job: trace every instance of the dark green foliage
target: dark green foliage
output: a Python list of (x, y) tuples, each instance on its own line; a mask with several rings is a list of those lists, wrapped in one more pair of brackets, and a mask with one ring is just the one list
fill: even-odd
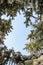
[[(37, 14), (37, 17), (34, 16), (36, 15), (33, 16), (34, 9), (31, 11), (33, 11), (31, 16), (30, 17), (33, 17), (35, 20), (35, 22), (30, 21), (32, 20), (27, 20), (32, 22), (31, 23), (30, 25), (35, 29), (31, 30), (31, 33), (29, 34), (27, 39), (30, 39), (30, 41), (27, 45), (26, 43), (26, 47), (23, 49), (27, 49), (26, 50), (31, 52), (32, 54), (37, 53), (43, 53), (42, 49), (43, 51), (43, 9), (40, 10), (40, 8), (43, 8), (41, 4), (42, 2), (43, 4), (43, 1), (38, 1), (38, 9), (35, 10), (35, 14)], [(25, 22), (26, 24), (27, 27), (29, 23), (29, 22)], [(25, 17), (29, 17), (28, 15)], [(40, 3), (40, 7), (39, 5)], [(35, 5), (35, 2), (34, 3)], [(36, 7), (35, 6), (35, 8), (36, 8)], [(38, 10), (40, 11), (37, 11)], [(39, 13), (38, 14), (38, 12), (39, 12)], [(28, 14), (28, 13), (27, 12), (27, 14)]]
[[(2, 34), (3, 38), (2, 39), (6, 36), (5, 35), (9, 33), (9, 31), (10, 33), (12, 28), (11, 21), (16, 15), (18, 11), (20, 14), (20, 10), (22, 10), (23, 11), (26, 18), (26, 21), (24, 22), (26, 25), (26, 27), (31, 26), (35, 29), (31, 30), (31, 32), (28, 36), (28, 39), (30, 39), (30, 41), (27, 45), (26, 43), (26, 47), (24, 49), (28, 50), (31, 54), (29, 55), (31, 56), (24, 56), (20, 53), (14, 51), (13, 49), (9, 50), (8, 50), (6, 46), (2, 47), (4, 48), (0, 48), (0, 65), (4, 65), (9, 63), (9, 65), (11, 61), (12, 63), (10, 64), (17, 63), (17, 64), (20, 63), (18, 64), (23, 63), (25, 65), (29, 65), (27, 64), (32, 65), (33, 61), (33, 59), (38, 58), (38, 55), (37, 57), (36, 53), (40, 53), (38, 52), (43, 53), (42, 51), (43, 49), (43, 17), (42, 19), (43, 15), (43, 0), (0, 0), (0, 32), (2, 32)], [(4, 13), (6, 15), (7, 13), (7, 17), (10, 16), (9, 20), (2, 19), (1, 17)], [(31, 18), (34, 18), (35, 20), (35, 22), (32, 21)], [(33, 14), (35, 11), (35, 15)], [(38, 17), (35, 16), (36, 14), (37, 16)], [(4, 49), (4, 53), (3, 51)], [(11, 55), (12, 53), (12, 57)]]
[(7, 34), (9, 33), (7, 32), (11, 32), (12, 27), (11, 24), (11, 20), (10, 19), (8, 20), (0, 19), (0, 32), (1, 30), (4, 36)]

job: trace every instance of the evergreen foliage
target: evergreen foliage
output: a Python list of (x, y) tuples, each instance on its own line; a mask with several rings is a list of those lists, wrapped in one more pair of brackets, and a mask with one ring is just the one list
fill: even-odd
[[(26, 45), (24, 49), (25, 49), (30, 52), (30, 56), (23, 56), (20, 52), (16, 52), (12, 49), (8, 50), (6, 46), (4, 44), (4, 47), (0, 47), (0, 65), (5, 65), (9, 64), (10, 65), (11, 62), (11, 65), (14, 63), (15, 65), (15, 63), (19, 65), (29, 65), (27, 64), (32, 65), (33, 63), (33, 61), (34, 59), (39, 57), (41, 53), (42, 55), (43, 53), (43, 0), (0, 0), (0, 29), (1, 35), (0, 33), (1, 36), (0, 41), (1, 39), (0, 44), (1, 46), (2, 41), (7, 33), (7, 36), (9, 32), (11, 32), (12, 27), (11, 23), (11, 19), (13, 19), (16, 15), (17, 12), (21, 13), (20, 12), (20, 10), (24, 11), (24, 14), (26, 18), (26, 21), (24, 22), (26, 25), (26, 27), (31, 26), (35, 29), (31, 30), (31, 32), (28, 36), (28, 39), (30, 39), (30, 42), (27, 44)], [(9, 20), (2, 19), (1, 17), (4, 13), (6, 15), (7, 13), (7, 16), (10, 16)], [(32, 22), (31, 17), (35, 19), (35, 22)], [(38, 16), (35, 16), (36, 14)], [(35, 11), (35, 15), (34, 14)], [(3, 35), (3, 39), (2, 37)]]

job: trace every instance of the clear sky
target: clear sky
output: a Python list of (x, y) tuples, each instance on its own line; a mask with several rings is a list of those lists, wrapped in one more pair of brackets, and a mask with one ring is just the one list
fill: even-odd
[[(26, 28), (25, 23), (24, 25), (25, 18), (23, 14), (23, 12), (20, 13), (22, 14), (17, 13), (17, 17), (16, 15), (15, 20), (12, 20), (12, 24), (13, 28), (12, 32), (8, 34), (10, 35), (6, 36), (5, 44), (10, 50), (10, 48), (14, 48), (15, 51), (20, 51), (22, 54), (27, 55), (29, 55), (27, 54), (29, 53), (24, 50), (23, 49), (25, 45), (28, 41), (27, 39), (26, 41), (27, 36), (30, 32), (31, 27)], [(2, 15), (2, 18), (6, 18), (5, 14), (3, 17)]]

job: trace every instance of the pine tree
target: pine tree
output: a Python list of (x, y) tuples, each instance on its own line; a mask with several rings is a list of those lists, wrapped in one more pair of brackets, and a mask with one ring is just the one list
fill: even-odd
[[(27, 65), (30, 64), (28, 65), (32, 65), (32, 64), (35, 65), (35, 64), (33, 64), (33, 62), (34, 59), (38, 58), (40, 54), (43, 54), (43, 0), (0, 0), (0, 65), (10, 64), (8, 65), (10, 65), (11, 62), (11, 65), (14, 63), (14, 64), (17, 63), (15, 64)], [(8, 36), (9, 31), (10, 33), (12, 28), (11, 21), (14, 17), (15, 17), (17, 12), (21, 13), (20, 12), (20, 10), (24, 11), (24, 14), (26, 18), (26, 21), (24, 23), (26, 24), (26, 28), (27, 27), (31, 25), (31, 26), (35, 28), (32, 30), (31, 29), (31, 33), (28, 35), (28, 39), (30, 39), (30, 42), (27, 44), (26, 45), (25, 49), (29, 51), (30, 52), (30, 56), (23, 56), (21, 53), (17, 52), (17, 53), (12, 49), (8, 50), (6, 46), (4, 45), (4, 41), (3, 41), (7, 33)], [(4, 14), (8, 16), (10, 15), (10, 16), (9, 20), (2, 19), (1, 16)], [(35, 22), (32, 22), (31, 17), (35, 19)], [(34, 16), (34, 11), (35, 13), (37, 16), (38, 17)], [(38, 52), (38, 56), (37, 54)]]
[[(42, 48), (43, 48), (43, 18), (42, 17), (43, 17), (43, 9), (41, 9), (41, 11), (40, 11), (40, 8), (42, 8), (42, 1), (38, 1), (39, 4), (37, 4), (38, 5), (38, 9), (36, 8), (37, 6), (35, 8), (36, 10), (35, 10), (35, 14), (37, 14), (37, 17), (33, 16), (33, 13), (30, 16), (28, 15), (29, 13), (26, 13), (26, 15), (25, 16), (27, 17), (28, 20), (28, 22), (27, 21), (24, 23), (29, 24), (25, 26), (28, 26), (30, 24), (31, 25), (35, 28), (33, 30), (32, 29), (30, 35), (28, 35), (28, 39), (30, 39), (30, 43), (29, 44), (26, 44), (26, 48), (31, 50), (30, 51), (34, 53), (34, 52), (36, 52)], [(35, 18), (35, 22), (34, 23), (31, 21), (31, 19), (30, 19), (32, 17)], [(28, 19), (28, 16), (31, 17)], [(36, 4), (37, 1), (34, 4)], [(34, 8), (33, 11), (34, 11)], [(33, 0), (34, 1), (34, 0)], [(33, 4), (33, 3), (32, 3)], [(39, 10), (38, 9), (39, 9)], [(37, 10), (38, 10), (38, 11)]]
[[(31, 33), (29, 34), (27, 39), (30, 39), (30, 42), (27, 44), (26, 45), (24, 49), (26, 49), (27, 51), (30, 52), (30, 54), (32, 54), (35, 55), (39, 57), (42, 54), (43, 55), (43, 5), (42, 5), (43, 4), (43, 1), (42, 0), (41, 1), (40, 0), (38, 1), (38, 0), (32, 0), (32, 2), (31, 3), (32, 5), (35, 5), (33, 6), (31, 11), (35, 12), (35, 15), (37, 14), (37, 17), (33, 16), (33, 13), (29, 16), (29, 19), (28, 19), (28, 13), (26, 13), (26, 15), (25, 15), (27, 18), (26, 22), (25, 23), (27, 28), (30, 25), (35, 29), (31, 30)], [(40, 60), (35, 59), (36, 62), (36, 64), (35, 63), (33, 65), (41, 65), (41, 63), (43, 64), (42, 62), (43, 62), (43, 59), (42, 62)], [(35, 18), (35, 22), (33, 23), (30, 18), (32, 17)], [(38, 4), (36, 5), (36, 4)], [(36, 6), (34, 7), (34, 6)], [(34, 58), (33, 59), (34, 60)], [(34, 3), (33, 2), (34, 2)], [(27, 12), (28, 12), (28, 11)], [(43, 58), (43, 57), (42, 57)], [(40, 58), (41, 59), (41, 58)]]

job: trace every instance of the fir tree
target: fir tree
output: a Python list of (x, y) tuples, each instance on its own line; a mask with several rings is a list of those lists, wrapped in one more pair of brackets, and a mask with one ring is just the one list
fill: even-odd
[[(33, 63), (33, 61), (34, 59), (39, 57), (41, 53), (42, 55), (43, 53), (43, 0), (0, 0), (0, 46), (1, 44), (0, 49), (0, 65), (2, 65), (9, 64), (10, 65), (10, 61), (11, 63), (12, 61), (11, 65), (14, 63), (15, 65), (15, 63), (18, 64), (22, 64), (20, 65), (24, 64), (22, 65), (29, 65), (27, 64), (32, 65)], [(15, 17), (17, 12), (21, 13), (20, 12), (20, 10), (24, 11), (24, 14), (26, 18), (26, 21), (24, 23), (26, 24), (26, 28), (27, 27), (31, 25), (31, 26), (35, 28), (32, 30), (31, 29), (31, 34), (28, 35), (28, 39), (30, 39), (30, 42), (27, 44), (26, 45), (25, 49), (29, 51), (30, 52), (30, 56), (23, 56), (21, 53), (17, 52), (16, 52), (12, 49), (8, 50), (6, 46), (4, 45), (4, 41), (3, 41), (5, 37), (6, 33), (8, 36), (9, 31), (10, 33), (12, 28), (11, 21), (14, 17)], [(8, 17), (10, 14), (10, 16), (9, 20), (2, 19), (1, 17), (4, 13), (6, 16), (6, 13)], [(31, 19), (31, 17), (35, 19), (35, 20), (34, 24)], [(37, 16), (38, 17), (34, 16), (34, 14), (32, 13), (34, 13), (35, 11), (35, 13)], [(37, 54), (38, 52), (38, 56)]]

